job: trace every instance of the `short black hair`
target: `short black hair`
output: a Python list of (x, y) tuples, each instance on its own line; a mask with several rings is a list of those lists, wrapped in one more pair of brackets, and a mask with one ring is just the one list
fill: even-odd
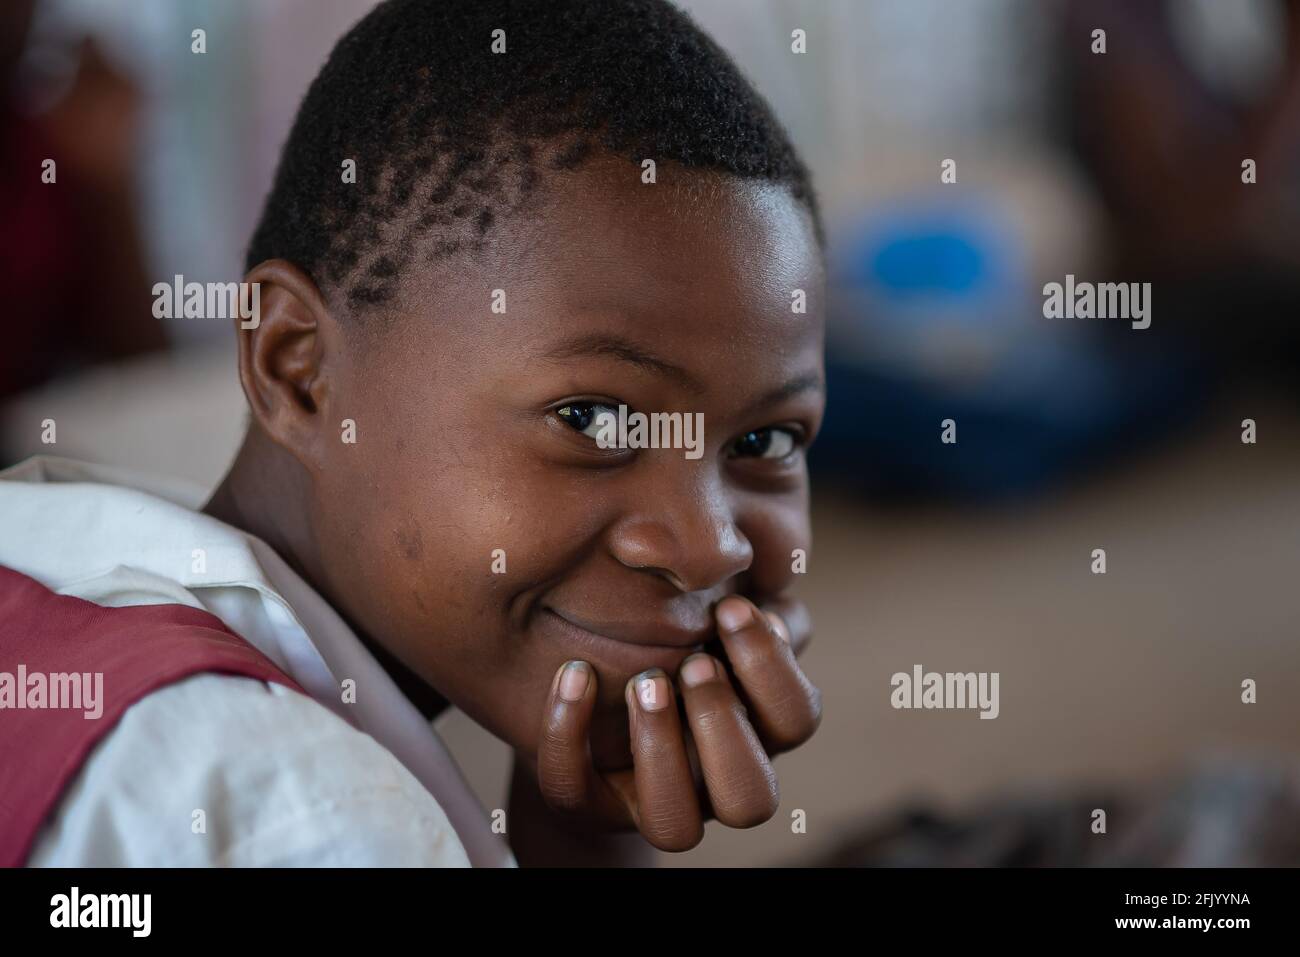
[[(385, 0), (342, 37), (305, 95), (283, 151), (272, 188), (248, 250), (247, 269), (270, 258), (285, 258), (307, 272), (322, 289), (340, 290), (354, 310), (386, 302), (402, 272), (418, 256), (442, 260), (479, 247), (502, 215), (522, 206), (549, 169), (576, 168), (600, 149), (639, 162), (645, 158), (784, 184), (810, 211), (819, 243), (823, 232), (808, 172), (770, 109), (725, 53), (682, 12), (664, 0)], [(356, 162), (355, 184), (343, 180), (344, 160)], [(497, 30), (504, 31), (505, 53), (491, 51)]]

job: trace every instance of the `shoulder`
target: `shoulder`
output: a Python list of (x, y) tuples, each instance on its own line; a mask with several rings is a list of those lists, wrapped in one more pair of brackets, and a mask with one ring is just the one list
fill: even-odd
[(437, 801), (385, 748), (304, 694), (253, 679), (206, 673), (168, 685), (135, 703), (91, 754), (39, 837), (29, 863), (38, 866), (462, 866), (468, 863), (463, 847)]

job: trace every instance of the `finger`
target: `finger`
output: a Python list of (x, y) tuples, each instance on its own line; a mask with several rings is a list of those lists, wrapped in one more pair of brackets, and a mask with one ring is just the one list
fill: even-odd
[(663, 851), (685, 851), (697, 845), (703, 836), (703, 822), (671, 682), (663, 671), (655, 668), (636, 676), (628, 682), (625, 692), (629, 713), (631, 748), (634, 766), (637, 827), (649, 843)]
[(592, 761), (588, 738), (596, 696), (596, 674), (587, 662), (571, 661), (560, 667), (554, 677), (548, 698), (538, 750), (537, 773), (539, 788), (545, 802), (555, 810), (572, 813), (595, 812), (610, 823), (632, 824), (631, 815), (625, 806), (600, 786)]
[(775, 754), (798, 746), (812, 736), (821, 720), (821, 694), (799, 667), (791, 644), (782, 637), (777, 626), (750, 602), (738, 596), (730, 596), (719, 603), (716, 613), (720, 637), (733, 673), (745, 696), (756, 729), (768, 753)]
[(776, 615), (785, 629), (785, 636), (792, 646), (796, 657), (802, 655), (807, 649), (812, 639), (812, 622), (806, 604), (796, 598), (785, 596), (764, 601), (761, 606), (762, 610), (769, 615)]
[(763, 823), (775, 813), (779, 802), (779, 792), (775, 774), (767, 754), (748, 718), (745, 708), (729, 682), (721, 662), (707, 653), (697, 653), (685, 660), (679, 673), (686, 714), (713, 812), (717, 819), (730, 827), (745, 828)]

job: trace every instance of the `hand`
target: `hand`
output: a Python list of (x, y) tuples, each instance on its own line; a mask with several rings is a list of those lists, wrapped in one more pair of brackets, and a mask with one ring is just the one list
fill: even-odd
[(761, 611), (745, 598), (729, 595), (715, 609), (722, 657), (703, 651), (689, 657), (679, 669), (676, 682), (657, 668), (630, 679), (626, 687), (633, 768), (606, 772), (595, 768), (587, 741), (596, 697), (597, 674), (585, 661), (568, 662), (556, 673), (549, 696), (537, 762), (537, 780), (543, 800), (553, 809), (612, 827), (635, 827), (651, 845), (666, 851), (684, 851), (700, 843), (704, 820), (711, 815), (730, 827), (753, 827), (769, 819), (777, 809), (780, 794), (769, 756), (797, 747), (813, 734), (821, 718), (820, 692), (808, 681), (794, 658), (809, 637), (808, 617), (802, 604), (788, 599)]

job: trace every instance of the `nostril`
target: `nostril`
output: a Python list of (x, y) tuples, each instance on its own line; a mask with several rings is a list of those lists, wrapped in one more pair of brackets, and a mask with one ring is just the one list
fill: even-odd
[(684, 592), (692, 591), (680, 577), (669, 569), (646, 564), (629, 564), (625, 562), (625, 566), (638, 571), (643, 571), (664, 578), (678, 590)]

